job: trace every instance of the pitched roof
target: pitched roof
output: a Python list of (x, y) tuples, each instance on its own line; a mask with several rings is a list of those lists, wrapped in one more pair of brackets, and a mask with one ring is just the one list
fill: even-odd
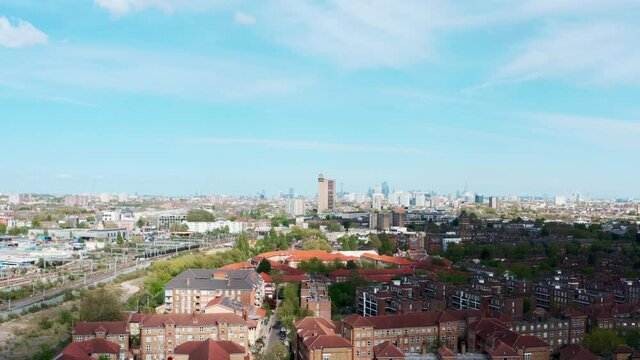
[(387, 329), (396, 328), (400, 326), (405, 327), (437, 326), (441, 312), (419, 312), (416, 313), (392, 315), (388, 315), (367, 317), (367, 320), (373, 324), (376, 329)]
[(219, 268), (219, 270), (232, 270), (249, 269), (253, 269), (255, 268), (251, 263), (247, 262), (237, 262), (239, 263), (235, 263), (229, 264)]
[[(259, 275), (253, 269), (235, 270), (228, 270), (192, 269), (188, 269), (183, 272), (170, 281), (165, 287), (165, 289), (190, 289), (213, 290), (222, 289), (245, 290), (255, 289), (262, 281)], [(217, 278), (214, 275), (224, 275)]]
[(634, 350), (630, 347), (624, 344), (621, 344), (617, 346), (613, 351), (614, 354), (630, 354), (634, 353)]
[(127, 325), (128, 325), (126, 321), (116, 321), (114, 322), (80, 322), (74, 323), (73, 328), (72, 335), (92, 335), (98, 332), (104, 332), (108, 334), (128, 334)]
[[(347, 324), (354, 328), (357, 327), (372, 327), (374, 324), (365, 317), (362, 316), (357, 314), (352, 314), (342, 319), (342, 322)], [(369, 319), (371, 318), (370, 316)]]
[(104, 339), (92, 339), (87, 341), (73, 342), (66, 346), (59, 355), (53, 358), (57, 360), (85, 360), (92, 359), (91, 354), (119, 354), (120, 350), (120, 345)]
[(303, 341), (305, 345), (308, 349), (327, 348), (353, 348), (352, 344), (348, 341), (340, 336), (336, 335), (318, 335), (308, 338)]
[(220, 323), (239, 324), (246, 324), (246, 322), (240, 315), (229, 313), (217, 313), (211, 314), (195, 313), (193, 314), (154, 314), (145, 319), (141, 325), (141, 327), (163, 327), (167, 323), (172, 323), (176, 326), (199, 326), (216, 325)]
[(374, 347), (374, 353), (376, 358), (405, 358), (404, 352), (390, 342), (390, 341), (386, 341)]
[(296, 329), (296, 333), (304, 339), (320, 335), (335, 335), (335, 324), (327, 319), (319, 317), (307, 317), (295, 322), (294, 327)]
[(485, 348), (485, 350), (492, 358), (497, 357), (514, 356), (518, 356), (518, 352), (514, 349), (503, 342), (502, 341), (498, 341), (496, 345), (492, 348)]
[(215, 341), (211, 339), (208, 339), (204, 341), (189, 341), (182, 344), (175, 348), (174, 353), (177, 354), (185, 354), (189, 355), (189, 360), (230, 360), (230, 354), (244, 354), (245, 352), (243, 347), (231, 341)]
[(559, 350), (559, 356), (560, 360), (597, 360), (597, 357), (581, 344), (573, 344), (566, 346)]
[(408, 268), (401, 268), (397, 269), (355, 269), (351, 270), (347, 269), (339, 269), (334, 271), (329, 274), (334, 277), (341, 276), (348, 276), (354, 272), (361, 276), (372, 275), (405, 275), (414, 274), (415, 270)]
[(438, 348), (438, 354), (442, 357), (446, 356), (447, 357), (455, 356), (456, 354), (450, 349), (444, 346), (440, 346), (442, 347)]
[(393, 264), (400, 265), (412, 265), (413, 263), (412, 261), (402, 258), (384, 255), (381, 255), (366, 253), (361, 256), (364, 258), (370, 259), (376, 261)]

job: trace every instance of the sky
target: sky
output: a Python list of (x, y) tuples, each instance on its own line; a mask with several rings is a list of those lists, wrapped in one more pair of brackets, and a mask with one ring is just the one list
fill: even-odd
[(270, 194), (294, 188), (297, 193), (314, 195), (318, 172), (336, 180), (345, 191), (362, 192), (384, 180), (395, 190), (431, 190), (446, 194), (465, 188), (484, 195), (582, 193), (597, 197), (640, 197), (640, 0), (465, 0), (457, 1), (429, 0), (0, 0), (0, 139), (2, 146), (0, 192), (73, 193), (123, 192), (147, 194), (250, 194), (264, 190)]

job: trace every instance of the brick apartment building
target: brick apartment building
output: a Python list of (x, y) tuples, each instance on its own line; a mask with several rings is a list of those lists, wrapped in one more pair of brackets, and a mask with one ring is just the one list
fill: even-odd
[(237, 344), (245, 349), (249, 349), (250, 343), (247, 322), (242, 316), (234, 314), (206, 314), (194, 313), (192, 314), (158, 314), (145, 317), (140, 327), (140, 354), (142, 360), (158, 360), (174, 356), (176, 348), (185, 343), (193, 341), (204, 341), (209, 339), (217, 341), (230, 341)]
[(293, 351), (296, 360), (353, 360), (353, 345), (344, 338), (336, 334), (336, 327), (333, 322), (324, 318), (310, 317), (297, 321), (294, 325), (296, 332), (296, 338), (293, 345)]
[(84, 342), (96, 339), (102, 339), (118, 345), (120, 354), (118, 358), (129, 358), (129, 332), (128, 323), (125, 321), (117, 321), (115, 322), (78, 322), (73, 324), (72, 335), (72, 342)]
[(320, 317), (331, 321), (331, 300), (329, 296), (328, 286), (327, 282), (316, 277), (301, 281), (300, 293), (301, 309), (308, 309), (312, 311), (315, 317)]
[(180, 314), (185, 313), (201, 312), (202, 308), (213, 299), (224, 296), (241, 302), (249, 306), (261, 306), (265, 292), (263, 279), (253, 270), (222, 270), (190, 269), (185, 271), (170, 281), (165, 287), (165, 301), (164, 308), (160, 309), (170, 313)]

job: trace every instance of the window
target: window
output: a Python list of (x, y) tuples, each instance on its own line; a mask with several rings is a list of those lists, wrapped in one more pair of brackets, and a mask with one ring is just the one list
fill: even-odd
[(323, 360), (331, 360), (331, 355), (329, 354), (323, 354)]
[(82, 336), (77, 336), (76, 339), (77, 343), (78, 342), (82, 341)]
[(524, 360), (531, 360), (531, 357), (532, 359), (531, 353), (525, 353), (524, 356)]
[(146, 351), (149, 352), (151, 352), (152, 347), (149, 345), (146, 346)]

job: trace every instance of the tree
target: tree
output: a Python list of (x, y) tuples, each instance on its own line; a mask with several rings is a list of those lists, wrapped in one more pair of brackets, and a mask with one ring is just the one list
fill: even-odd
[(99, 288), (87, 293), (81, 300), (79, 308), (79, 315), (80, 321), (122, 321), (122, 303), (119, 295), (116, 291), (103, 288)]
[(289, 359), (289, 351), (285, 345), (280, 342), (276, 342), (273, 346), (264, 353), (256, 356), (257, 360), (285, 360)]
[(269, 274), (271, 272), (272, 266), (271, 268), (271, 263), (265, 258), (263, 258), (256, 269), (256, 272), (259, 273), (265, 273)]
[(338, 239), (338, 243), (340, 243), (341, 249), (341, 250), (346, 251), (351, 251), (356, 250), (358, 249), (358, 245), (357, 236), (353, 235), (346, 235), (348, 236), (343, 236)]
[(251, 249), (250, 244), (249, 244), (247, 235), (244, 232), (237, 237), (234, 248), (235, 247), (237, 249), (247, 258), (251, 256)]
[(381, 247), (381, 243), (378, 236), (375, 234), (370, 234), (369, 236), (369, 240), (367, 244), (369, 246), (373, 248), (378, 249)]
[(189, 222), (214, 222), (215, 220), (215, 216), (210, 212), (206, 210), (200, 209), (194, 209), (187, 212), (186, 220)]
[(357, 263), (353, 260), (348, 260), (346, 264), (346, 269), (353, 270), (358, 268), (358, 267)]
[(611, 353), (615, 347), (619, 345), (624, 343), (624, 339), (619, 336), (612, 330), (607, 330), (595, 328), (591, 333), (584, 335), (584, 340), (589, 349), (594, 353), (602, 355), (607, 355)]
[(39, 219), (35, 217), (34, 217), (31, 222), (32, 229), (33, 228), (37, 228), (41, 227), (41, 223)]
[(304, 243), (303, 248), (305, 250), (323, 250), (329, 252), (331, 251), (331, 246), (326, 240), (322, 239), (314, 239), (312, 240), (308, 240)]
[(383, 255), (389, 255), (389, 256), (393, 255), (394, 251), (395, 250), (392, 242), (388, 234), (384, 233), (383, 233), (379, 236), (380, 240), (380, 244), (379, 253)]
[(2, 234), (6, 233), (7, 227), (6, 229), (6, 225), (2, 224), (0, 224), (0, 234)]
[(144, 217), (140, 217), (136, 222), (137, 227), (140, 228), (141, 228), (146, 225), (146, 219)]
[(124, 239), (120, 231), (119, 233), (118, 231), (116, 239), (117, 244), (122, 245), (124, 243)]
[(189, 231), (187, 224), (181, 223), (173, 223), (175, 224), (171, 224), (170, 229), (171, 232), (185, 232)]

